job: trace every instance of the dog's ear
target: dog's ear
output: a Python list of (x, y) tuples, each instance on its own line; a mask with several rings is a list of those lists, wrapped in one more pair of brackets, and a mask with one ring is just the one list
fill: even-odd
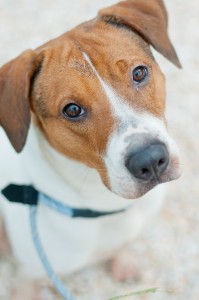
[(181, 68), (181, 65), (174, 48), (172, 45), (167, 32), (168, 18), (166, 9), (162, 0), (128, 0), (126, 1), (120, 2), (117, 4), (99, 11), (99, 16), (108, 22), (119, 24), (124, 24), (138, 33), (150, 44), (159, 52), (172, 62), (178, 67)]
[(35, 52), (31, 50), (27, 50), (15, 59), (6, 64), (0, 68), (0, 124), (4, 129), (11, 143), (17, 152), (19, 152), (22, 150), (25, 143), (30, 123), (30, 105), (29, 101), (31, 89), (31, 81), (33, 77), (38, 66), (38, 62)]

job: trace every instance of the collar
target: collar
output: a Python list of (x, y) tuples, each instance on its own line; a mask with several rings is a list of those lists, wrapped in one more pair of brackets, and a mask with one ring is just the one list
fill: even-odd
[(2, 193), (10, 202), (19, 203), (32, 206), (36, 206), (39, 204), (37, 203), (42, 203), (54, 210), (55, 210), (60, 213), (68, 216), (74, 218), (95, 218), (121, 213), (127, 210), (129, 208), (128, 207), (124, 209), (106, 212), (87, 209), (72, 208), (72, 207), (62, 203), (56, 200), (45, 194), (38, 191), (31, 185), (22, 185), (10, 184), (5, 188), (1, 191)]

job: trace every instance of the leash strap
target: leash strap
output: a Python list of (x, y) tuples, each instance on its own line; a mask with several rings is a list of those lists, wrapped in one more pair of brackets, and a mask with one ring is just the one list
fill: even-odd
[(37, 206), (33, 205), (34, 206), (30, 206), (30, 222), (32, 238), (39, 257), (48, 275), (48, 276), (51, 280), (59, 294), (63, 297), (64, 300), (77, 300), (77, 299), (73, 297), (60, 280), (55, 273), (52, 268), (46, 255), (40, 239), (38, 231), (36, 218), (37, 214)]
[(11, 202), (26, 204), (30, 206), (30, 223), (32, 239), (39, 257), (48, 276), (51, 280), (54, 286), (58, 293), (62, 296), (64, 300), (76, 300), (65, 287), (55, 273), (47, 257), (44, 249), (41, 242), (37, 226), (37, 204), (40, 202), (44, 204), (54, 210), (69, 217), (76, 218), (96, 218), (104, 216), (111, 215), (119, 213), (126, 211), (129, 207), (121, 210), (106, 212), (96, 211), (88, 209), (81, 209), (73, 208), (49, 197), (49, 196), (39, 192), (32, 186), (10, 184), (0, 192)]

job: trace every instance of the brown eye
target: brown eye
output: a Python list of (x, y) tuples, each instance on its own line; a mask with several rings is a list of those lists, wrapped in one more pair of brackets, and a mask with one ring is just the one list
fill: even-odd
[(149, 72), (148, 73), (148, 68), (145, 66), (140, 66), (136, 67), (133, 71), (133, 79), (135, 83), (140, 83), (147, 77)]
[(67, 105), (63, 108), (63, 114), (68, 117), (71, 118), (77, 118), (82, 115), (84, 114), (84, 110), (79, 106), (77, 104), (71, 103)]

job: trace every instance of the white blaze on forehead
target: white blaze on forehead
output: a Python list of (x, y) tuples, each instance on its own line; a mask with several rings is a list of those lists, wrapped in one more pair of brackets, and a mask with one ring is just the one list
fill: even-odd
[(83, 51), (83, 56), (86, 61), (88, 62), (94, 73), (98, 79), (110, 103), (113, 110), (113, 114), (120, 119), (124, 119), (124, 115), (127, 118), (128, 115), (131, 115), (131, 119), (132, 117), (133, 109), (127, 104), (125, 100), (118, 95), (114, 89), (101, 78), (98, 72), (92, 63), (88, 55), (84, 52)]
[[(157, 138), (166, 144), (168, 144), (169, 136), (166, 130), (163, 120), (159, 118), (154, 116), (147, 111), (138, 113), (138, 112), (134, 110), (132, 106), (127, 103), (124, 98), (120, 97), (114, 89), (101, 78), (99, 74), (88, 55), (83, 51), (83, 56), (90, 66), (98, 79), (104, 91), (111, 106), (113, 113), (119, 122), (117, 130), (112, 137), (114, 140), (114, 136), (117, 140), (124, 141), (126, 137), (130, 136), (136, 133), (147, 133)], [(124, 129), (122, 133), (120, 131), (123, 127)]]
[[(88, 55), (83, 51), (83, 57), (88, 63), (92, 69), (93, 73), (95, 74), (99, 81), (104, 91), (111, 106), (114, 116), (119, 120), (118, 129), (125, 128), (125, 135), (123, 132), (123, 138), (134, 133), (146, 133), (146, 132), (157, 135), (158, 133), (160, 136), (163, 131), (165, 135), (166, 129), (163, 120), (159, 118), (154, 116), (147, 111), (138, 112), (133, 109), (133, 107), (128, 104), (126, 100), (119, 95), (112, 87), (101, 78), (99, 74)], [(117, 133), (120, 135), (120, 132)]]

